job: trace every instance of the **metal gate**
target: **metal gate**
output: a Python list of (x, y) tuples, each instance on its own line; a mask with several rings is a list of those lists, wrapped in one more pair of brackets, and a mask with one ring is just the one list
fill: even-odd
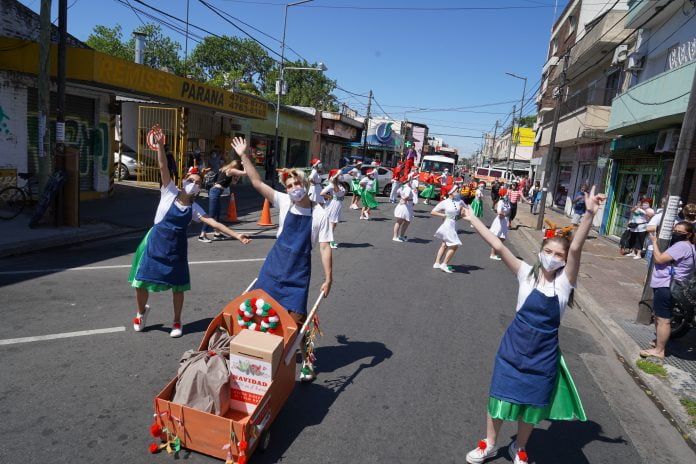
[(137, 180), (139, 184), (151, 185), (160, 183), (160, 174), (157, 159), (157, 152), (149, 147), (147, 140), (148, 133), (155, 124), (159, 124), (163, 131), (166, 139), (167, 153), (173, 156), (176, 166), (174, 172), (174, 181), (179, 184), (184, 168), (182, 135), (180, 128), (184, 112), (182, 108), (170, 108), (158, 106), (139, 106), (138, 115), (138, 161)]

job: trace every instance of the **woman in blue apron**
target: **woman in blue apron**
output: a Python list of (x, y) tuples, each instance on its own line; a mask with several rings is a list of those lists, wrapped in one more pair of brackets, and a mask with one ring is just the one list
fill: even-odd
[(190, 170), (183, 182), (183, 190), (179, 190), (171, 179), (163, 143), (163, 134), (158, 125), (153, 128), (155, 142), (158, 148), (158, 163), (162, 180), (161, 197), (153, 226), (148, 232), (136, 250), (128, 280), (136, 290), (138, 309), (133, 322), (134, 330), (139, 332), (144, 329), (149, 310), (147, 303), (150, 292), (173, 290), (174, 323), (170, 335), (177, 338), (182, 335), (181, 315), (184, 299), (184, 292), (190, 289), (190, 280), (187, 253), (187, 229), (190, 221), (202, 222), (246, 244), (250, 241), (245, 235), (239, 234), (206, 215), (205, 211), (193, 201), (200, 190), (202, 179), (195, 167)]
[[(247, 144), (243, 138), (235, 137), (231, 145), (241, 158), (246, 173), (253, 187), (275, 207), (279, 208), (279, 225), (276, 242), (270, 251), (261, 269), (255, 288), (260, 288), (265, 291), (286, 309), (298, 325), (303, 324), (307, 316), (307, 305), (311, 272), (311, 253), (313, 246), (319, 243), (325, 278), (320, 290), (326, 298), (331, 290), (332, 276), (332, 256), (330, 243), (334, 240), (328, 216), (325, 209), (310, 200), (308, 195), (309, 183), (302, 172), (298, 170), (281, 170), (279, 178), (288, 193), (279, 192), (263, 182), (247, 152)], [(301, 381), (312, 381), (315, 377), (313, 364), (304, 352), (303, 343), (303, 364), (301, 372)]]
[(576, 284), (582, 248), (593, 222), (594, 216), (606, 197), (602, 194), (595, 194), (595, 187), (586, 196), (587, 211), (572, 240), (558, 236), (543, 241), (536, 263), (532, 267), (516, 257), (497, 236), (490, 231), (470, 209), (464, 210), (464, 216), (518, 278), (519, 286), (516, 316), (503, 336), (495, 360), (488, 401), (487, 431), (485, 439), (479, 441), (478, 446), (467, 454), (466, 461), (471, 464), (480, 464), (497, 455), (496, 439), (503, 421), (518, 422), (517, 438), (509, 446), (509, 452), (514, 464), (528, 464), (526, 445), (535, 425), (544, 420), (586, 420), (582, 404), (568, 369), (559, 349), (558, 334), (561, 319)]

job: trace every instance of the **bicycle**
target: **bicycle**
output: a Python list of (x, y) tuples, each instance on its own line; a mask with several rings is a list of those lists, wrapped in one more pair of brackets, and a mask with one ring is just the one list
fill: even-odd
[(18, 173), (18, 177), (26, 181), (24, 187), (18, 187), (12, 186), (3, 188), (0, 192), (0, 219), (5, 220), (10, 220), (21, 214), (26, 206), (33, 201), (33, 192), (32, 187), (35, 183), (30, 180), (35, 175), (32, 173)]

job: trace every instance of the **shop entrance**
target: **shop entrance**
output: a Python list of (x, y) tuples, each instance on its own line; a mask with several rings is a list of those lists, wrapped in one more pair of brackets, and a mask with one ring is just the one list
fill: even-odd
[(638, 203), (639, 199), (647, 197), (653, 200), (653, 205), (655, 199), (659, 197), (659, 185), (660, 175), (652, 170), (647, 172), (633, 171), (624, 172), (620, 171), (615, 185), (617, 186), (614, 197), (610, 219), (609, 235), (620, 236), (624, 231), (629, 220), (632, 208)]
[[(137, 183), (143, 185), (159, 185), (160, 176), (156, 150), (150, 147), (147, 140), (148, 133), (154, 124), (159, 124), (163, 131), (166, 139), (167, 153), (170, 162), (170, 169), (173, 173), (174, 180), (178, 183), (182, 177), (184, 168), (182, 135), (179, 130), (180, 120), (183, 116), (183, 111), (179, 108), (156, 106), (139, 106), (138, 111), (137, 152), (138, 156)], [(171, 166), (172, 159), (176, 166)]]

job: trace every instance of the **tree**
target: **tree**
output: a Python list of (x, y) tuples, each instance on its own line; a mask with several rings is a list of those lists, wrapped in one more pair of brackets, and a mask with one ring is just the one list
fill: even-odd
[(531, 128), (533, 127), (536, 122), (537, 119), (536, 115), (532, 115), (528, 116), (525, 116), (521, 118), (520, 123), (520, 127)]
[(128, 49), (128, 45), (122, 42), (122, 27), (118, 24), (112, 28), (101, 25), (96, 25), (86, 41), (88, 46), (100, 52), (119, 58), (126, 60), (132, 60), (134, 55), (132, 51)]
[[(308, 70), (297, 70), (287, 69), (284, 74), (288, 87), (288, 94), (281, 99), (282, 104), (289, 105), (306, 106), (329, 111), (338, 111), (338, 102), (336, 96), (331, 93), (336, 87), (336, 81), (327, 78), (323, 72)], [(276, 65), (268, 74), (267, 81), (274, 84), (265, 91), (265, 97), (271, 100), (275, 99), (275, 80), (279, 78), (279, 69)], [(316, 68), (319, 63), (309, 63), (304, 60), (286, 63), (286, 67), (299, 67)]]
[(196, 78), (205, 82), (227, 88), (235, 88), (259, 94), (267, 90), (267, 76), (273, 65), (273, 61), (259, 44), (253, 40), (227, 36), (217, 37), (208, 35), (202, 42), (195, 47), (191, 54), (191, 74)]

